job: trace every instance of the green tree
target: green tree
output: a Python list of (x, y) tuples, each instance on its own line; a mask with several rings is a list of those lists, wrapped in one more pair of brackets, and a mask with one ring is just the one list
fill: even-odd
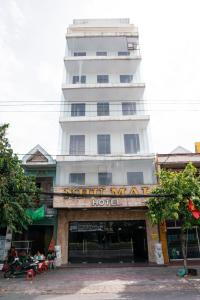
[(3, 124), (5, 125), (0, 126), (0, 227), (9, 227), (13, 232), (20, 231), (23, 229), (26, 229), (28, 224), (31, 223), (31, 219), (26, 213), (26, 208), (33, 206), (33, 199), (36, 199), (38, 191), (37, 187), (36, 187), (34, 178), (29, 176), (25, 175), (19, 159), (13, 152), (6, 136), (6, 131), (8, 127), (8, 124)]
[(158, 174), (159, 181), (159, 185), (153, 189), (152, 193), (159, 197), (152, 198), (148, 201), (148, 205), (150, 218), (154, 224), (156, 223), (158, 224), (166, 220), (179, 220), (181, 225), (181, 233), (180, 235), (182, 252), (184, 260), (184, 267), (187, 268), (187, 255), (186, 242), (187, 238), (186, 236), (187, 230), (193, 228), (191, 227), (200, 225), (200, 219), (195, 219), (191, 211), (188, 209), (189, 199), (191, 199), (197, 211), (200, 210), (200, 178), (197, 173), (197, 170), (190, 162), (183, 171), (178, 172), (165, 170), (161, 170)]

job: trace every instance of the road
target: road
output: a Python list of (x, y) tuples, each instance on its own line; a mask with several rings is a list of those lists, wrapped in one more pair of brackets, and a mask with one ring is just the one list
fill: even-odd
[[(99, 300), (130, 300), (139, 299), (141, 300), (174, 299), (172, 300), (181, 299), (193, 300), (200, 299), (200, 276), (180, 278), (176, 275), (178, 267), (130, 267), (124, 265), (120, 267), (115, 266), (111, 267), (98, 266), (94, 267), (88, 267), (90, 266), (61, 268), (56, 270), (46, 272), (36, 276), (33, 281), (27, 281), (24, 277), (20, 278), (4, 279), (1, 273), (0, 284), (0, 300), (23, 300), (27, 299), (32, 300)], [(198, 268), (198, 274), (200, 274), (200, 268)]]

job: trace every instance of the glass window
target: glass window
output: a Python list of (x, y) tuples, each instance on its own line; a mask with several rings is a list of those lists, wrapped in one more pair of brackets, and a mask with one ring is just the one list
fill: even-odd
[[(181, 232), (180, 228), (169, 228), (171, 229), (167, 229), (167, 237), (168, 251), (170, 259), (179, 259), (183, 257), (182, 255), (181, 242)], [(194, 228), (188, 230), (187, 235), (187, 257), (190, 258), (200, 258), (200, 251), (198, 243), (200, 234), (200, 231), (198, 227), (192, 227)]]
[(110, 148), (110, 135), (97, 135), (97, 140), (98, 154), (109, 154), (111, 153)]
[(71, 116), (85, 116), (85, 103), (77, 103), (75, 104), (71, 104)]
[(73, 84), (82, 83), (86, 83), (86, 76), (84, 75), (80, 76), (73, 76), (73, 82), (72, 80)]
[(144, 182), (143, 176), (143, 172), (127, 172), (127, 184), (130, 185), (134, 185), (143, 184)]
[(84, 155), (85, 153), (85, 136), (83, 135), (71, 135), (70, 138), (70, 149), (69, 154), (72, 155)]
[(72, 80), (73, 84), (79, 83), (79, 76), (73, 76), (73, 82)]
[(140, 151), (140, 145), (139, 138), (139, 134), (125, 134), (124, 136), (125, 152), (126, 153), (136, 153)]
[(136, 103), (134, 102), (123, 102), (122, 105), (122, 111), (123, 115), (132, 115), (136, 114)]
[(97, 75), (97, 83), (108, 83), (109, 81), (109, 76), (107, 75)]
[(99, 103), (97, 103), (97, 115), (100, 116), (108, 116), (109, 114), (109, 103), (103, 102)]
[(86, 56), (86, 52), (74, 52), (74, 56)]
[(132, 82), (133, 79), (133, 75), (120, 75), (120, 83), (128, 83)]
[(81, 83), (86, 83), (86, 77), (87, 76), (83, 75), (81, 77)]
[(105, 51), (98, 51), (97, 53), (96, 51), (96, 56), (107, 56), (107, 52)]
[(69, 176), (69, 182), (70, 184), (81, 185), (85, 185), (85, 173), (71, 173)]
[(99, 185), (111, 185), (112, 183), (112, 173), (108, 173), (104, 172), (106, 173), (98, 173), (98, 181)]
[(130, 52), (126, 51), (119, 51), (118, 54), (118, 56), (129, 56), (130, 54)]

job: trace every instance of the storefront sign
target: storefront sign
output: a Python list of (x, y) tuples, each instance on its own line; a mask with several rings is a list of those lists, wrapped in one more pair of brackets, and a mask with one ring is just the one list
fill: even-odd
[(118, 200), (116, 199), (105, 199), (107, 200), (101, 199), (93, 199), (92, 202), (92, 206), (101, 206), (99, 207), (104, 206), (118, 206)]
[(74, 187), (64, 188), (63, 191), (65, 193), (68, 195), (72, 194), (83, 195), (105, 195), (109, 194), (116, 195), (128, 195), (147, 194), (151, 192), (152, 186), (123, 186), (119, 187), (111, 186), (108, 186), (104, 187)]
[[(99, 207), (97, 208), (114, 207), (140, 207), (146, 206), (146, 202), (148, 198), (141, 197), (141, 195), (146, 195), (150, 194), (153, 187), (156, 187), (152, 185), (146, 185), (142, 186), (95, 186), (87, 187), (83, 186), (79, 187), (56, 187), (54, 191), (58, 193), (66, 194), (61, 196), (57, 195), (54, 196), (54, 208), (92, 208)], [(134, 195), (135, 197), (130, 197), (130, 195)], [(110, 195), (116, 196), (111, 198)], [(140, 195), (137, 199), (136, 195)], [(102, 197), (98, 197), (99, 194)], [(126, 197), (127, 194), (129, 197)]]

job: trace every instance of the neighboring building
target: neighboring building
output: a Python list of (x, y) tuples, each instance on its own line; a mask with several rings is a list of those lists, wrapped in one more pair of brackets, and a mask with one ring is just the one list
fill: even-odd
[[(56, 242), (57, 224), (57, 210), (53, 208), (53, 195), (44, 195), (40, 194), (40, 199), (35, 203), (35, 207), (41, 207), (43, 204), (45, 207), (45, 217), (39, 221), (35, 221), (32, 225), (29, 226), (27, 231), (25, 231), (21, 234), (16, 234), (13, 238), (13, 245), (20, 249), (25, 248), (33, 253), (39, 250), (43, 252), (43, 253), (47, 253), (50, 242), (53, 237)], [(56, 162), (40, 145), (36, 145), (27, 155), (25, 155), (22, 160), (22, 166), (25, 170), (25, 174), (29, 176), (34, 176), (36, 179), (36, 185), (40, 188), (42, 192), (53, 193), (53, 186), (55, 185), (56, 171)]]
[[(157, 167), (158, 171), (161, 169), (176, 171), (181, 171), (185, 168), (188, 163), (192, 162), (195, 167), (200, 171), (200, 148), (197, 147), (199, 143), (196, 143), (196, 151), (199, 149), (199, 152), (193, 153), (186, 149), (182, 147), (178, 147), (168, 154), (157, 154)], [(160, 233), (163, 246), (165, 262), (172, 260), (180, 259), (182, 258), (180, 238), (180, 223), (177, 221), (166, 221), (166, 225), (161, 228), (161, 233)], [(194, 229), (188, 231), (187, 257), (193, 259), (195, 258), (200, 259), (200, 229), (196, 227), (192, 228)]]
[[(60, 120), (61, 134), (61, 152), (57, 159), (56, 184), (55, 192), (60, 193), (64, 192), (69, 194), (69, 197), (54, 196), (54, 207), (58, 209), (58, 236), (57, 243), (61, 245), (62, 255), (62, 263), (85, 262), (96, 262), (155, 261), (154, 245), (158, 238), (157, 228), (151, 226), (147, 216), (146, 199), (142, 198), (114, 198), (114, 195), (147, 194), (155, 183), (154, 155), (150, 153), (148, 138), (148, 131), (149, 117), (145, 112), (143, 97), (145, 85), (140, 78), (140, 66), (141, 58), (137, 28), (126, 19), (88, 19), (83, 20), (74, 20), (73, 25), (69, 25), (66, 37), (66, 51), (64, 60), (65, 70)], [(97, 198), (94, 194), (113, 194), (113, 198)], [(71, 192), (77, 194), (78, 198), (70, 197)]]

